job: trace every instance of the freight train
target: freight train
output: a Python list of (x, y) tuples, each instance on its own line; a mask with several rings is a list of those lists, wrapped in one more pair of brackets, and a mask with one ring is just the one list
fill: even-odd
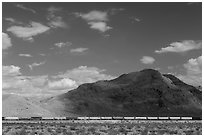
[(2, 120), (202, 120), (202, 118), (200, 117), (2, 117)]

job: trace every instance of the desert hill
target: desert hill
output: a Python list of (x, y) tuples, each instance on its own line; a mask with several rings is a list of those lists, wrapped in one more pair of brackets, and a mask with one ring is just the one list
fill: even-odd
[[(70, 113), (74, 113), (78, 115), (85, 116), (201, 116), (202, 108), (201, 104), (202, 99), (201, 92), (194, 87), (184, 83), (174, 76), (169, 74), (165, 74), (163, 75), (159, 72), (155, 70), (151, 69), (147, 69), (137, 72), (133, 72), (128, 74), (124, 74), (115, 79), (108, 81), (99, 81), (95, 83), (90, 83), (81, 85), (76, 89), (70, 91), (55, 98), (55, 100), (61, 101), (64, 105), (64, 111)], [(49, 102), (52, 104), (52, 101)]]
[(52, 114), (48, 111), (46, 109), (42, 108), (38, 101), (35, 100), (30, 98), (16, 95), (10, 94), (3, 94), (2, 97), (2, 116), (5, 117), (7, 116), (12, 117), (29, 117), (46, 116), (52, 116)]
[(7, 96), (3, 96), (3, 116), (12, 116), (16, 115), (21, 116), (29, 116), (33, 115), (42, 116), (193, 116), (202, 116), (202, 96), (201, 91), (194, 87), (183, 82), (174, 76), (170, 74), (162, 74), (156, 70), (150, 69), (146, 69), (141, 71), (124, 74), (115, 79), (107, 81), (100, 81), (93, 83), (89, 83), (80, 85), (77, 89), (72, 90), (58, 96), (51, 97), (38, 101), (26, 98), (18, 97)]

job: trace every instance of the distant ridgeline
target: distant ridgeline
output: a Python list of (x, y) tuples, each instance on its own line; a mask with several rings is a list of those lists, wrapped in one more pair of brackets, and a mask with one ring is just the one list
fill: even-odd
[(128, 73), (111, 80), (104, 80), (93, 83), (84, 83), (77, 88), (56, 96), (50, 97), (40, 100), (11, 95), (3, 96), (2, 103), (2, 116), (8, 119), (15, 116), (18, 119), (23, 119), (22, 117), (30, 119), (71, 119), (109, 119), (171, 119), (187, 119), (201, 119), (202, 115), (202, 92), (193, 86), (185, 83), (176, 77), (170, 74), (161, 74), (159, 71), (151, 69), (146, 69), (144, 70)]
[(200, 120), (203, 118), (201, 117), (2, 117), (2, 120)]

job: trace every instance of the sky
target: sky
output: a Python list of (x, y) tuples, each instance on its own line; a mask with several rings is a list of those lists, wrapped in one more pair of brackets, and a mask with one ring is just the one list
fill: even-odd
[(202, 74), (202, 3), (189, 3), (181, 2), (172, 3), (168, 2), (162, 3), (156, 2), (152, 3), (148, 2), (143, 3), (135, 2), (131, 3), (119, 2), (112, 3), (108, 2), (98, 3), (78, 3), (64, 2), (54, 3), (48, 2), (44, 3), (38, 2), (26, 3), (4, 2), (2, 5), (2, 86), (3, 94), (15, 94), (27, 96), (38, 96), (55, 95), (65, 93), (77, 87), (81, 84), (94, 82), (100, 80), (107, 80), (115, 78), (125, 73), (137, 71), (147, 68), (155, 69), (163, 73), (170, 73), (187, 83), (196, 86), (201, 86)]

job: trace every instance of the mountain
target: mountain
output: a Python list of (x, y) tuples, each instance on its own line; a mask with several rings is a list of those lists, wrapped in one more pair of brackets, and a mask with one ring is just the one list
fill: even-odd
[(141, 71), (124, 74), (115, 79), (107, 81), (100, 81), (93, 83), (88, 83), (80, 85), (77, 89), (72, 90), (60, 95), (39, 100), (40, 99), (24, 97), (13, 95), (3, 95), (2, 101), (3, 103), (2, 107), (3, 116), (17, 116), (21, 117), (38, 116), (66, 116), (70, 117), (79, 116), (183, 116), (202, 117), (202, 92), (196, 88), (183, 82), (174, 76), (170, 74), (162, 74), (156, 70), (150, 69), (146, 69)]
[(40, 106), (42, 105), (37, 101), (35, 99), (21, 96), (12, 94), (3, 94), (2, 97), (2, 116), (4, 117), (8, 116), (9, 117), (29, 117), (46, 116), (54, 116), (50, 112)]
[[(183, 82), (174, 76), (170, 74), (162, 74), (156, 70), (150, 69), (146, 69), (138, 72), (133, 72), (128, 74), (124, 74), (115, 79), (108, 81), (100, 81), (93, 83), (82, 84), (78, 88), (61, 95), (47, 99), (45, 102), (51, 106), (55, 105), (55, 109), (49, 108), (50, 111), (57, 109), (58, 115), (69, 116), (75, 116), (73, 115), (82, 116), (202, 116), (202, 95), (200, 91), (194, 87)], [(58, 108), (57, 106), (61, 106)]]

